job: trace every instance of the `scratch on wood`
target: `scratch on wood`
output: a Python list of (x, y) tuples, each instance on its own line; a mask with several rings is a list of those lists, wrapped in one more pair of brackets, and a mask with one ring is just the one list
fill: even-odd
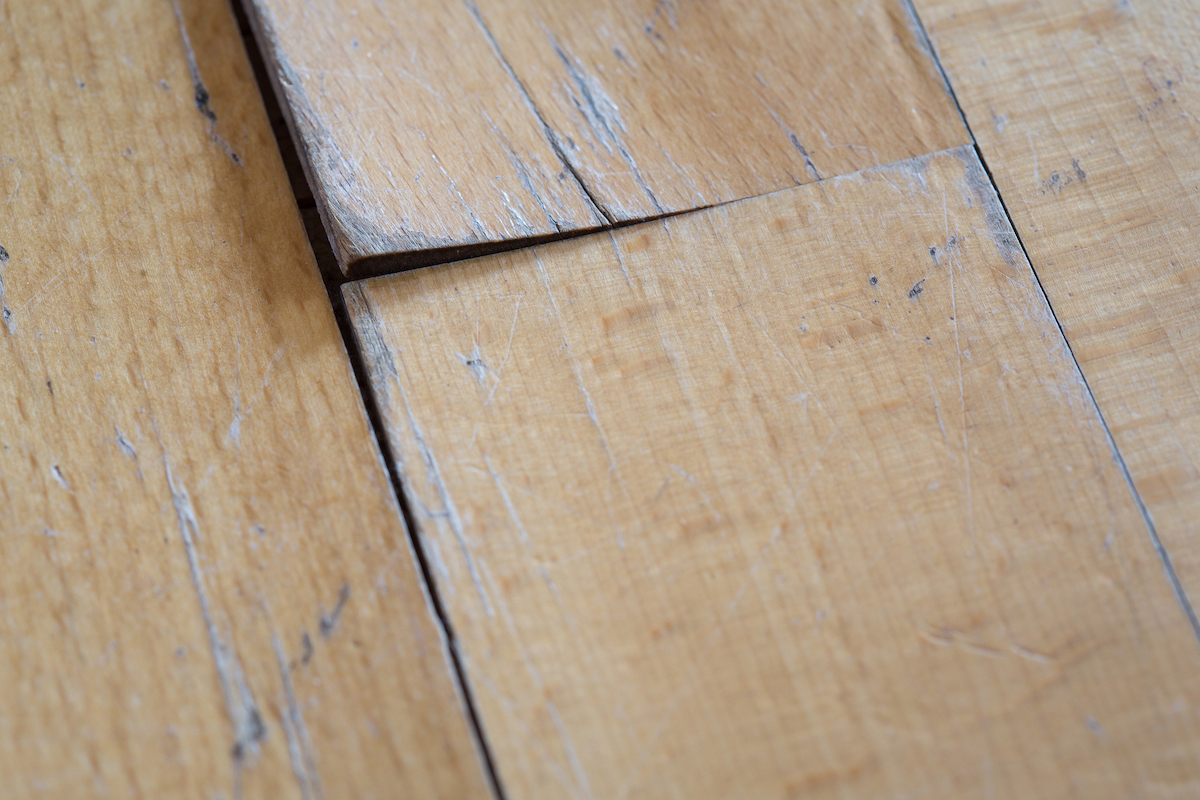
[(782, 119), (774, 109), (763, 100), (759, 98), (764, 107), (766, 108), (776, 123), (786, 135), (789, 141), (802, 157), (805, 163), (807, 169), (814, 180), (820, 181), (821, 177), (812, 161), (809, 153), (800, 141), (796, 133), (786, 125)]
[(323, 792), (312, 743), (303, 719), (301, 708), (297, 701), (286, 656), (281, 643), (276, 633), (272, 631), (272, 642), (284, 691), (284, 710), (281, 714), (281, 720), (287, 744), (292, 769), (300, 789), (303, 800), (323, 800)]
[(135, 464), (137, 476), (140, 482), (144, 481), (144, 477), (138, 459), (137, 451), (132, 443), (122, 432), (118, 426), (114, 425), (114, 429), (116, 436), (116, 443), (123, 454), (133, 460)]
[[(536, 268), (546, 292), (563, 340), (563, 347), (571, 363), (578, 390), (583, 397), (589, 418), (597, 430), (600, 442), (608, 458), (610, 475), (617, 475), (618, 467), (605, 430), (598, 416), (591, 394), (586, 385), (579, 361), (572, 352), (562, 320), (562, 316), (552, 290), (548, 275), (542, 262), (538, 250), (534, 247), (533, 252)], [(625, 549), (624, 531), (613, 516), (613, 522), (618, 548)], [(622, 493), (625, 487), (621, 485)]]
[[(483, 115), (493, 132), (513, 167), (519, 182), (524, 189), (529, 194), (555, 231), (562, 232), (562, 225), (552, 214), (537, 190), (527, 167), (524, 162), (517, 154), (508, 138), (494, 122), (485, 110)], [(510, 214), (514, 212), (510, 208)]]
[(61, 487), (69, 491), (71, 487), (61, 470), (58, 464), (54, 463), (51, 467), (50, 471), (52, 476)]
[(322, 638), (328, 638), (336, 627), (350, 596), (350, 587), (348, 582), (344, 582), (339, 590), (338, 599), (332, 611), (328, 614), (321, 616), (319, 623), (319, 630)]
[(578, 95), (568, 87), (568, 94), (573, 104), (595, 136), (610, 155), (616, 152), (626, 163), (635, 182), (647, 197), (658, 214), (667, 213), (645, 181), (636, 163), (619, 134), (627, 131), (616, 104), (607, 94), (600, 83), (585, 72), (581, 63), (562, 48), (552, 34), (546, 31), (552, 47), (566, 69), (568, 74), (578, 91)]
[(600, 204), (590, 191), (567, 156), (558, 135), (549, 125), (541, 111), (537, 107), (528, 91), (504, 56), (478, 8), (472, 0), (463, 0), (466, 7), (480, 29), (506, 74), (517, 88), (526, 107), (540, 123), (545, 138), (566, 172), (573, 180), (582, 197), (586, 202), (598, 224), (603, 225), (613, 224), (615, 220)]
[(194, 100), (198, 110), (209, 123), (209, 134), (213, 141), (220, 145), (235, 165), (243, 166), (242, 160), (224, 139), (216, 133), (217, 116), (210, 106), (211, 97), (201, 77), (196, 56), (188, 35), (178, 0), (173, 0), (173, 6), (184, 48), (187, 62), (194, 89)]
[(553, 701), (548, 700), (546, 706), (564, 749), (576, 779), (585, 797), (591, 799), (593, 795), (586, 773), (564, 723)]
[(519, 517), (510, 496), (499, 475), (494, 468), (488, 456), (485, 452), (483, 456), (484, 462), (510, 517), (517, 529), (523, 544), (528, 548), (532, 545), (526, 529)]
[(209, 644), (229, 717), (233, 726), (235, 739), (231, 754), (238, 769), (247, 756), (257, 754), (259, 742), (267, 737), (267, 727), (244, 679), (241, 666), (233, 647), (224, 643), (221, 639), (204, 585), (195, 538), (199, 536), (198, 524), (190, 498), (185, 488), (176, 481), (164, 447), (163, 462), (167, 481), (171, 494), (194, 588), (208, 636)]

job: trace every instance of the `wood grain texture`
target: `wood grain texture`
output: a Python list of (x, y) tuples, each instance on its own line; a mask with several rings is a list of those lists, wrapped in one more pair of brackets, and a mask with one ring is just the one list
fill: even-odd
[(584, 6), (559, 0), (476, 0), (485, 26), (560, 143), (565, 156), (611, 220), (634, 220), (731, 201), (944, 149), (969, 141), (959, 116), (901, 1), (887, 0), (851, 3), (721, 0), (695, 5), (664, 0), (605, 0)]
[(969, 139), (929, 55), (922, 51), (901, 4), (892, 0), (849, 5), (723, 0), (690, 7), (647, 0), (577, 4), (557, 2), (373, 3), (366, 0), (317, 4), (291, 0), (251, 0), (262, 44), (292, 114), (314, 188), (343, 269), (356, 275), (459, 257), (470, 248), (488, 247), (715, 204), (962, 144)]
[(284, 0), (252, 0), (247, 6), (278, 92), (287, 107), (312, 187), (340, 264), (346, 271), (371, 269), (372, 260), (433, 263), (468, 246), (532, 238), (596, 227), (605, 221), (547, 138), (543, 127), (464, 4), (433, 1), (383, 4), (362, 0), (317, 4)]
[(1091, 401), (973, 150), (962, 149), (713, 209), (486, 259), (347, 285), (346, 296), (427, 550), (449, 609), (502, 780), (513, 797), (1186, 797), (1200, 789), (1195, 753), (1200, 737), (1200, 649), (1167, 580)]
[(0, 4), (0, 104), (6, 116), (0, 146), (0, 548), (0, 793), (4, 798), (153, 797), (487, 797), (480, 762), (410, 548), (233, 19), (225, 2), (122, 1)]
[(1040, 279), (1189, 596), (1200, 595), (1200, 317), (1200, 112), (1200, 12), (1194, 2), (1119, 3), (1071, 2), (1007, 4), (921, 0), (918, 5)]

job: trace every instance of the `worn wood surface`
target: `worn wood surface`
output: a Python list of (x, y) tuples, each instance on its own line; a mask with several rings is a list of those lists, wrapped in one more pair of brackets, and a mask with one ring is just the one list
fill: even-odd
[(392, 493), (229, 8), (224, 2), (126, 2), (0, 4), (0, 279), (0, 685), (0, 797), (196, 797), (200, 798), (487, 797), (480, 762)]
[(798, 4), (775, 0), (747, 4), (726, 0), (693, 7), (645, 0), (629, 3), (494, 2), (308, 3), (297, 0), (250, 0), (262, 43), (291, 112), (313, 185), (343, 269), (360, 274), (398, 265), (436, 263), (478, 248), (712, 205), (965, 143), (967, 134), (901, 3), (888, 0), (859, 4)]
[(372, 269), (381, 256), (385, 265), (444, 262), (464, 247), (539, 237), (595, 227), (605, 220), (560, 157), (517, 84), (511, 79), (468, 8), (460, 3), (419, 2), (379, 4), (365, 0), (320, 4), (270, 0), (252, 0), (246, 5), (276, 86), (286, 108), (339, 263), (346, 269)]
[(1200, 792), (1200, 653), (1089, 396), (974, 152), (962, 149), (704, 211), (505, 255), (348, 285), (345, 296), (439, 588), (448, 607), (502, 781), (512, 797), (1188, 797)]
[(933, 63), (900, 0), (873, 0), (857, 3), (799, 3), (788, 0), (725, 0), (696, 4), (643, 0), (604, 0), (583, 6), (558, 0), (477, 0), (481, 20), (562, 146), (562, 151), (607, 215), (614, 220), (633, 220), (735, 200), (940, 150), (967, 141), (967, 135)]
[(1200, 355), (1200, 108), (1200, 11), (1194, 2), (1119, 3), (1073, 2), (994, 5), (966, 0), (918, 0), (918, 6), (1046, 292), (1188, 594), (1200, 595)]

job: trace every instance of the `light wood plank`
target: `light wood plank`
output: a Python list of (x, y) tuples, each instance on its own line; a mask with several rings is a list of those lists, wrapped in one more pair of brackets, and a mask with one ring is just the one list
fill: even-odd
[(345, 291), (390, 439), (456, 630), (502, 780), (513, 797), (1185, 797), (1200, 790), (1195, 753), (1200, 740), (1200, 649), (1170, 588), (1094, 407), (972, 149), (962, 149), (727, 206), (472, 262), (351, 284)]
[(283, 100), (339, 264), (350, 274), (448, 260), (463, 248), (540, 237), (596, 227), (605, 220), (561, 158), (516, 83), (512, 81), (465, 5), (433, 1), (382, 4), (365, 0), (329, 3), (253, 0), (246, 4), (279, 95)]
[(980, 2), (922, 0), (918, 4), (1053, 307), (1189, 596), (1200, 594), (1200, 345), (1200, 124), (1200, 11), (1194, 2), (1120, 3), (1072, 2), (993, 5)]
[(0, 758), (0, 796), (10, 797), (486, 797), (482, 769), (434, 619), (263, 109), (232, 14), (224, 2), (124, 2), (0, 4), (0, 228), (3, 328), (0, 332)]
[(936, 151), (968, 142), (963, 125), (901, 0), (871, 0), (859, 3), (721, 0), (696, 5), (662, 0), (605, 0), (580, 6), (560, 0), (477, 0), (482, 21), (562, 145), (562, 151), (610, 219), (633, 220), (735, 200)]
[(647, 217), (729, 201), (965, 143), (968, 137), (929, 55), (922, 51), (899, 0), (821, 5), (762, 0), (751, 5), (729, 0), (688, 7), (646, 0), (630, 3), (497, 2), (309, 3), (298, 0), (252, 0), (263, 46), (291, 112), (314, 187), (343, 269), (358, 275), (403, 265), (436, 263), (475, 248)]

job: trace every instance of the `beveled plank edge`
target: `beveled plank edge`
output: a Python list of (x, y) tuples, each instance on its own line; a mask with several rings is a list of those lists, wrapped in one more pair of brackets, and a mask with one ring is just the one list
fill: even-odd
[[(320, 124), (287, 57), (264, 0), (230, 0), (235, 6), (241, 3), (264, 64), (273, 91), (281, 109), (309, 189), (330, 242), (334, 258), (346, 280), (359, 280), (474, 258), (641, 223), (767, 195), (796, 187), (787, 187), (718, 203), (635, 217), (617, 219), (600, 203), (566, 156), (556, 134), (502, 52), (473, 0), (462, 0), (506, 75), (510, 78), (565, 172), (571, 176), (593, 213), (595, 224), (537, 236), (456, 242), (432, 240), (415, 232), (407, 236), (384, 232), (333, 198), (314, 172), (314, 159), (323, 160), (333, 172), (345, 172), (344, 159), (327, 130)], [(932, 73), (939, 78), (956, 111), (971, 142), (975, 141), (940, 63), (917, 16), (911, 0), (898, 0), (921, 53), (930, 59)], [(858, 173), (817, 176), (801, 186)]]

